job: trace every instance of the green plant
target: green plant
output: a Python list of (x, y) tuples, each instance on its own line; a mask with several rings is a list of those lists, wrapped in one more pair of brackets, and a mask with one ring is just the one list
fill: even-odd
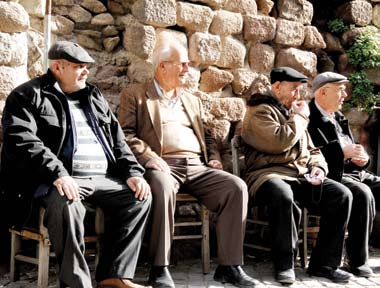
[(369, 30), (364, 33), (362, 33), (356, 38), (355, 42), (347, 52), (349, 56), (349, 63), (356, 65), (359, 69), (378, 68), (380, 67), (380, 33), (374, 30)]
[(378, 101), (379, 95), (374, 94), (374, 86), (367, 77), (364, 71), (359, 71), (351, 74), (348, 78), (353, 87), (350, 100), (346, 103), (345, 108), (347, 108), (355, 106), (362, 109), (366, 110), (368, 112), (372, 111), (373, 108)]
[(342, 19), (334, 19), (327, 22), (328, 29), (333, 33), (336, 34), (340, 34), (345, 32), (349, 30), (354, 28), (355, 26), (351, 24), (351, 25), (346, 25)]

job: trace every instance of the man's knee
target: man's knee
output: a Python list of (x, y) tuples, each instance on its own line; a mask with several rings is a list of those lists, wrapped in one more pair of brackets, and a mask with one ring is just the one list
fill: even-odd
[(149, 184), (150, 185), (154, 203), (158, 204), (162, 204), (170, 202), (175, 196), (179, 188), (179, 184), (174, 180), (172, 176), (157, 170), (148, 171), (146, 177)]

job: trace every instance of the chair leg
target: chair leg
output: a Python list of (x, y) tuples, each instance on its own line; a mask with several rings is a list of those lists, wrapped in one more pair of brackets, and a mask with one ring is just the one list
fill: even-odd
[(207, 208), (203, 205), (201, 206), (201, 210), (202, 216), (201, 214), (202, 220), (202, 254), (203, 272), (204, 274), (208, 274), (210, 270), (210, 259), (209, 238), (209, 212)]
[(18, 267), (16, 264), (16, 256), (20, 251), (21, 246), (21, 242), (20, 237), (13, 232), (11, 232), (11, 248), (10, 267), (10, 281), (13, 282), (19, 280), (19, 272)]
[(38, 287), (41, 288), (46, 288), (48, 287), (49, 267), (49, 256), (50, 250), (49, 241), (40, 240), (38, 246)]
[(301, 264), (304, 269), (307, 265), (308, 257), (307, 240), (308, 226), (308, 212), (306, 208), (303, 208), (303, 213), (302, 218), (303, 224), (302, 237), (303, 235), (302, 247)]

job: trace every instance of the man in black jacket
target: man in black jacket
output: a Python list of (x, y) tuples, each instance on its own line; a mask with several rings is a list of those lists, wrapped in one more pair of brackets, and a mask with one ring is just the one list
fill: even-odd
[(313, 84), (313, 92), (315, 97), (310, 104), (310, 120), (308, 128), (313, 141), (316, 147), (320, 148), (328, 163), (329, 173), (328, 177), (340, 182), (346, 186), (351, 190), (353, 197), (352, 209), (348, 226), (349, 236), (346, 243), (346, 247), (348, 259), (348, 267), (353, 274), (364, 277), (369, 277), (373, 274), (372, 270), (368, 265), (368, 242), (375, 214), (375, 203), (374, 196), (380, 202), (380, 178), (365, 170), (369, 163), (369, 158), (364, 148), (361, 144), (356, 144), (350, 130), (348, 121), (340, 111), (345, 98), (347, 97), (346, 88), (348, 81), (345, 76), (331, 72), (324, 72), (315, 77)]
[(36, 202), (41, 203), (46, 209), (44, 221), (48, 229), (50, 239), (60, 267), (59, 278), (63, 286), (88, 288), (92, 287), (89, 269), (84, 258), (84, 218), (86, 210), (83, 202), (99, 206), (105, 214), (105, 224), (104, 245), (96, 273), (97, 287), (144, 287), (132, 282), (139, 252), (151, 203), (150, 187), (143, 178), (144, 170), (138, 163), (124, 140), (124, 136), (119, 124), (101, 93), (96, 87), (86, 82), (88, 74), (87, 64), (94, 62), (90, 55), (76, 43), (65, 41), (59, 41), (52, 46), (48, 54), (50, 61), (48, 73), (16, 87), (7, 98), (2, 120), (4, 140), (1, 158), (1, 170), (6, 198), (14, 211), (13, 225), (23, 225)]

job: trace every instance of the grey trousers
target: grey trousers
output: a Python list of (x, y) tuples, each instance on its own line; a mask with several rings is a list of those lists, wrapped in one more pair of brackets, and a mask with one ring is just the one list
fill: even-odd
[(147, 219), (149, 215), (151, 203), (151, 196), (143, 201), (138, 201), (127, 185), (120, 180), (102, 177), (95, 177), (91, 178), (75, 178), (81, 189), (80, 195), (81, 201), (69, 201), (66, 196), (61, 197), (53, 185), (49, 194), (41, 199), (46, 209), (44, 222), (48, 229), (50, 240), (60, 268), (59, 277), (61, 283), (72, 288), (85, 288), (92, 287), (90, 272), (84, 257), (85, 244), (84, 239), (84, 220), (86, 209), (82, 202), (86, 202), (99, 207), (103, 210), (105, 218), (105, 230), (102, 251), (97, 268), (95, 277), (98, 282), (108, 278), (124, 278), (133, 279)]
[(176, 195), (180, 188), (195, 197), (211, 211), (215, 212), (217, 216), (217, 221), (216, 228), (218, 261), (220, 265), (243, 265), (243, 241), (245, 229), (245, 224), (247, 212), (248, 198), (247, 188), (245, 182), (239, 178), (226, 172), (207, 167), (198, 160), (190, 161), (184, 165), (173, 163), (167, 160), (171, 170), (170, 175), (157, 170), (147, 169), (145, 176), (151, 186), (153, 197), (153, 203), (150, 248), (150, 253), (153, 259), (153, 266), (164, 266), (169, 265), (170, 259), (170, 251), (174, 230), (174, 215), (175, 211)]

